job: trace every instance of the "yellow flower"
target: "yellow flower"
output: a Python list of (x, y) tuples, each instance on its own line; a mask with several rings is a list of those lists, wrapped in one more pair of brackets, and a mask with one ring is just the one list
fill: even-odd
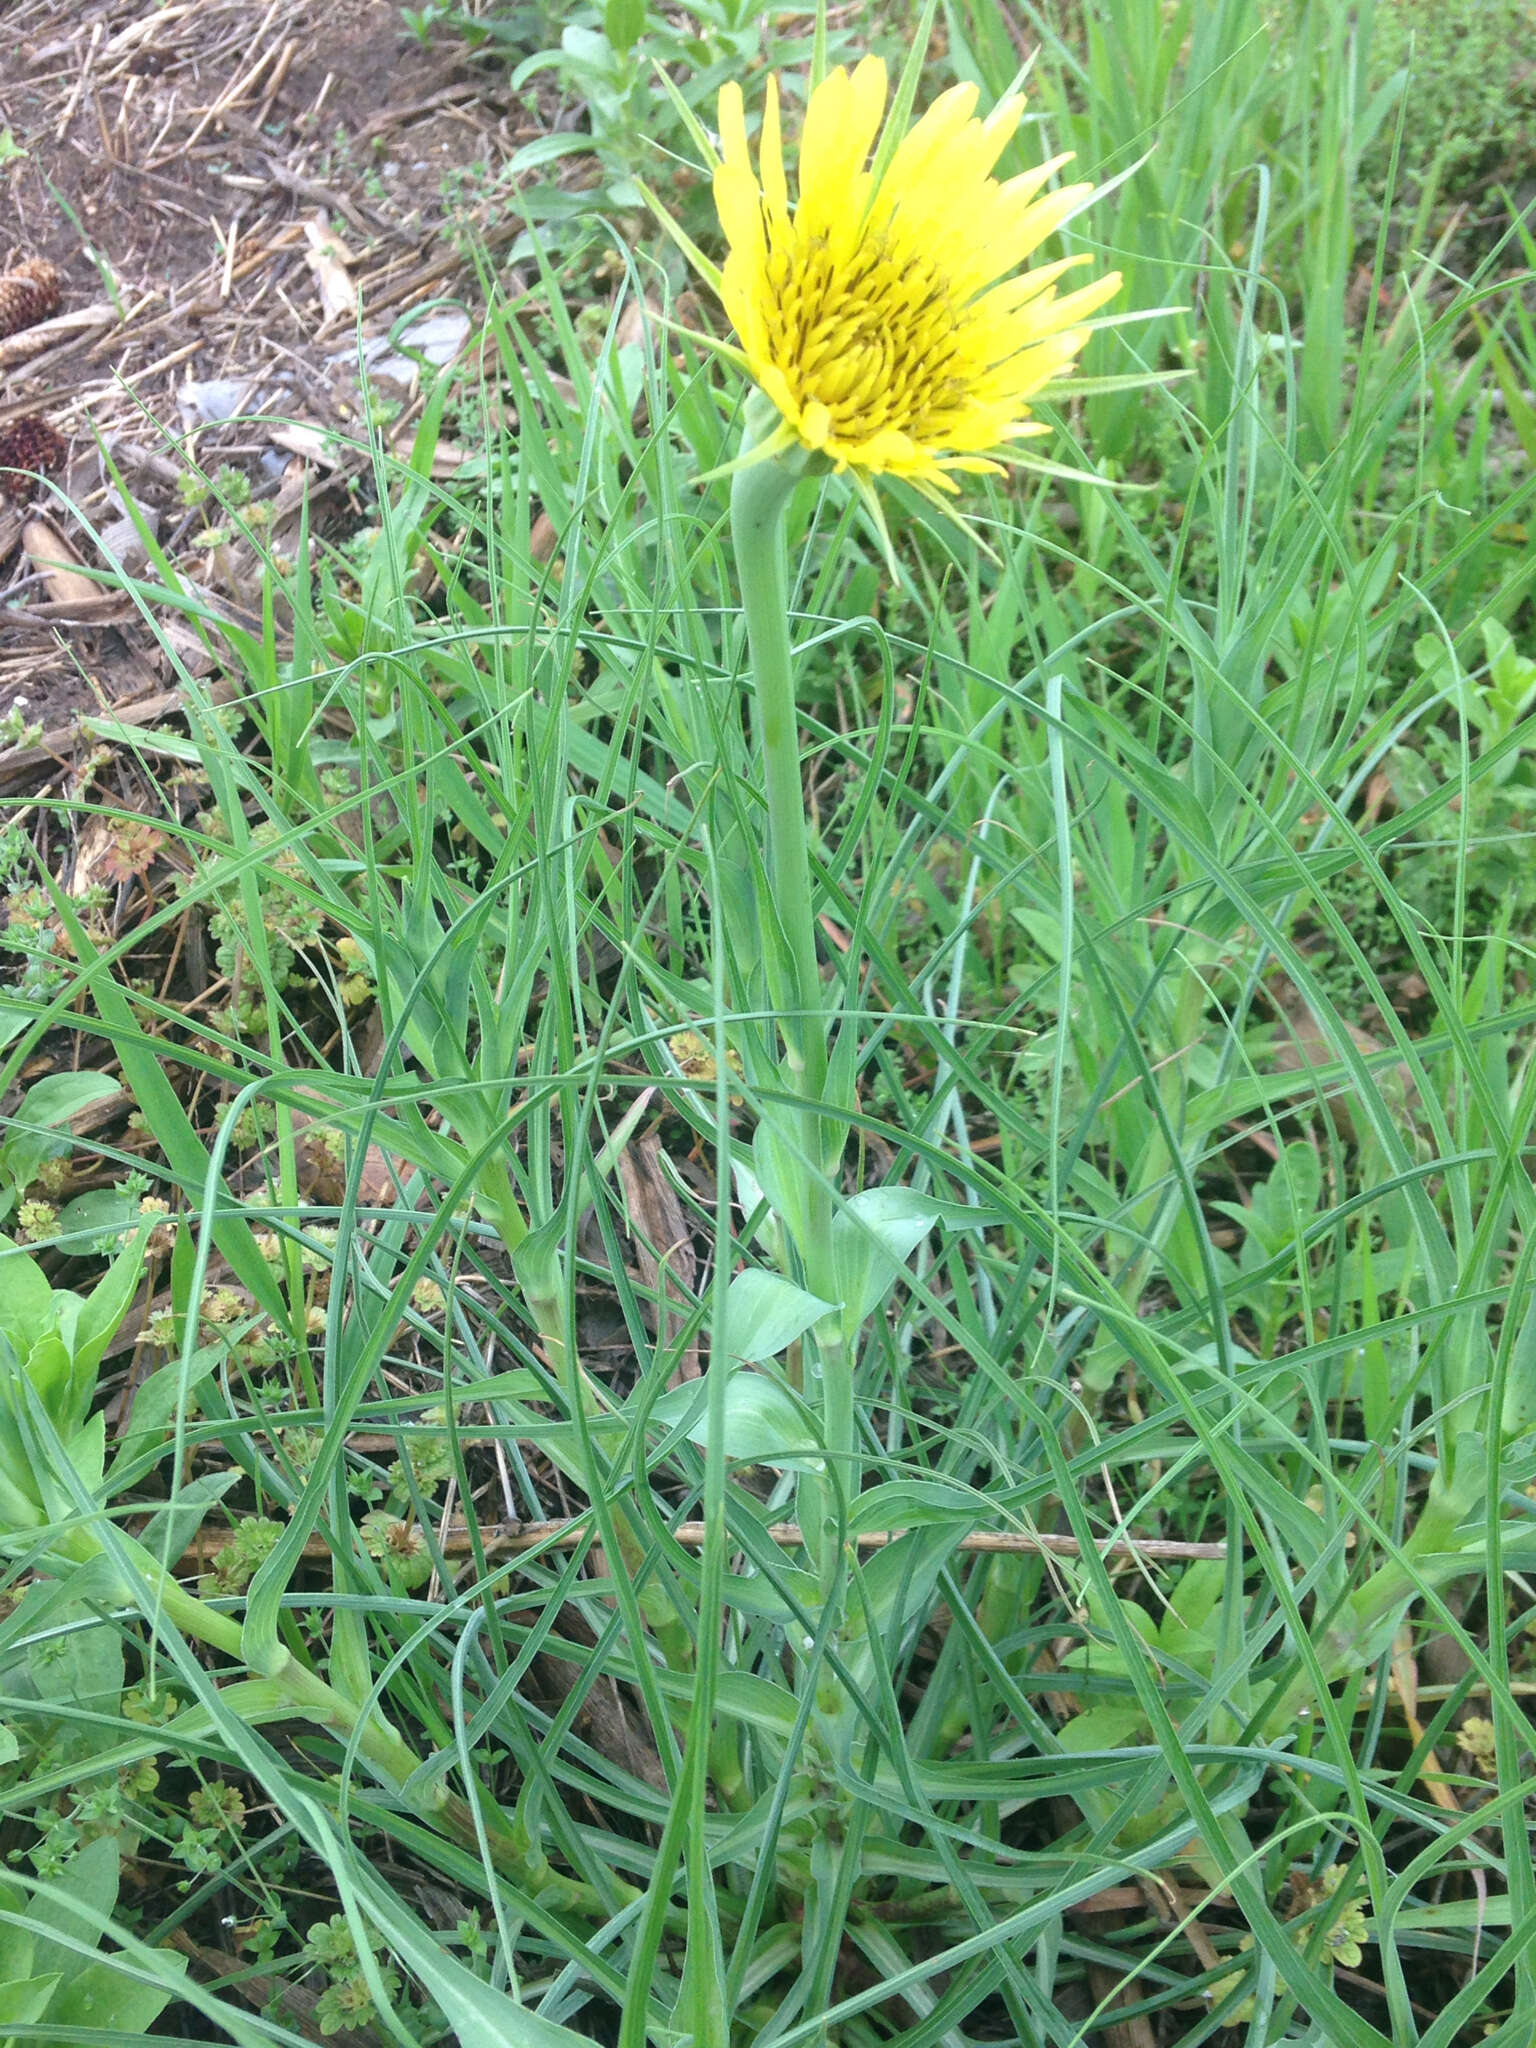
[(728, 83), (718, 98), (722, 157), (713, 167), (714, 196), (729, 250), (719, 284), (747, 369), (781, 415), (775, 445), (802, 444), (863, 483), (886, 472), (924, 488), (957, 489), (948, 471), (997, 471), (987, 455), (1046, 429), (1029, 418), (1028, 401), (1067, 369), (1087, 338), (1089, 318), (1120, 286), (1114, 273), (1058, 297), (1058, 280), (1089, 257), (1071, 257), (1022, 272), (1020, 267), (1092, 194), (1086, 183), (1046, 191), (1064, 156), (1001, 183), (991, 172), (1019, 125), (1023, 99), (1011, 95), (984, 120), (975, 117), (976, 87), (952, 87), (900, 140), (877, 143), (888, 94), (885, 65), (869, 56), (851, 73), (838, 66), (809, 95), (800, 147), (797, 203), (791, 209), (783, 157), (777, 80), (769, 77), (756, 174), (749, 154), (741, 89)]

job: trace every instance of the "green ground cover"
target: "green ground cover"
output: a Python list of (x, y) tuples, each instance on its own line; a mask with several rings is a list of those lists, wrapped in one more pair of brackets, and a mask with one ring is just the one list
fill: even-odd
[[(728, 516), (746, 384), (688, 335), (720, 318), (644, 205), (651, 187), (707, 252), (720, 247), (690, 119), (712, 124), (718, 86), (812, 63), (814, 19), (715, 1), (411, 14), (585, 111), (525, 153), (515, 271), (484, 275), (483, 341), (440, 377), (403, 453), (375, 421), (370, 522), (270, 563), (262, 620), (234, 629), (153, 549), (139, 595), (179, 606), (239, 684), (223, 707), (189, 677), (186, 732), (139, 755), (180, 880), (115, 942), (49, 871), (34, 809), (8, 822), (0, 1330), (0, 1499), (10, 1596), (0, 1628), (0, 2023), (19, 2040), (205, 2039), (754, 2044), (1456, 2044), (1536, 2038), (1531, 1796), (1536, 1556), (1535, 1062), (1536, 624), (1530, 600), (1536, 353), (1526, 9), (1240, 0), (954, 1), (939, 11), (917, 98), (972, 79), (990, 105), (1029, 63), (1029, 116), (1004, 169), (1068, 148), (1108, 193), (1060, 238), (1127, 280), (1038, 450), (1047, 468), (965, 484), (973, 538), (900, 486), (882, 498), (900, 578), (858, 493), (811, 475), (788, 502), (788, 568), (815, 981), (793, 972), (794, 908), (766, 867), (765, 793)], [(136, 1135), (95, 1146), (117, 1184), (56, 1201), (71, 1115), (120, 1089)], [(225, 985), (191, 1020), (162, 964), (191, 905)], [(917, 11), (888, 6), (870, 31), (830, 11), (830, 58), (911, 50)], [(167, 1944), (224, 1942), (253, 1998)], [(118, 1335), (146, 1290), (154, 1292), (126, 1404)], [(815, 1119), (797, 1105), (815, 1031), (831, 1050)], [(511, 1553), (508, 1527), (574, 1518)], [(71, 1070), (27, 1078), (68, 1033)]]

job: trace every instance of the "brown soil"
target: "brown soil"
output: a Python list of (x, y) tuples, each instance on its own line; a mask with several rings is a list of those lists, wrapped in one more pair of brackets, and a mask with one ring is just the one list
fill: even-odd
[[(143, 552), (124, 516), (136, 510), (179, 566), (237, 610), (259, 602), (255, 575), (242, 590), (239, 558), (200, 559), (195, 543), (206, 522), (177, 487), (187, 465), (241, 470), (255, 500), (280, 497), (291, 508), (328, 480), (310, 445), (286, 451), (251, 414), (302, 419), (313, 430), (357, 425), (356, 331), (381, 336), (415, 304), (467, 295), (474, 287), (461, 251), (511, 232), (444, 196), (447, 190), (485, 191), (539, 122), (506, 92), (507, 65), (476, 65), (461, 45), (412, 37), (394, 0), (78, 0), (23, 0), (6, 13), (0, 85), (0, 271), (32, 257), (51, 260), (63, 278), (58, 317), (0, 341), (0, 433), (17, 420), (40, 418), (67, 437), (68, 463), (34, 502), (88, 570), (103, 560), (94, 536), (110, 530), (129, 564)], [(0, 719), (18, 700), (55, 748), (78, 711), (162, 691), (170, 679), (163, 651), (126, 605), (53, 580), (39, 565), (60, 552), (24, 545), (25, 486), (14, 485), (0, 509)], [(0, 785), (15, 789), (17, 768), (0, 733)], [(236, 419), (211, 417), (234, 396)], [(407, 414), (417, 392), (395, 392)]]

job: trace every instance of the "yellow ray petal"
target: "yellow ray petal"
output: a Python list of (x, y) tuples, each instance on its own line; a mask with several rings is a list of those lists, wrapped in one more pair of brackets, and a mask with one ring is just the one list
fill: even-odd
[(730, 80), (720, 91), (716, 116), (721, 140), (723, 162), (750, 176), (751, 170), (746, 134), (743, 95), (739, 83)]
[(882, 201), (888, 195), (893, 202), (922, 190), (928, 167), (965, 129), (971, 122), (979, 91), (974, 84), (962, 83), (943, 92), (897, 147), (880, 188)]
[(760, 267), (766, 254), (759, 189), (754, 178), (736, 163), (723, 163), (713, 176), (713, 191), (717, 213), (733, 257), (739, 255)]
[(1092, 261), (1090, 254), (1083, 252), (1024, 272), (993, 285), (977, 303), (989, 314), (1010, 316), (1051, 290), (1061, 276)]
[(768, 77), (759, 152), (764, 196), (771, 211), (778, 216), (787, 218), (789, 210), (786, 179), (783, 161), (778, 83), (775, 75)]
[(885, 64), (876, 57), (865, 57), (850, 76), (842, 66), (836, 67), (810, 96), (802, 135), (799, 170), (799, 204), (795, 219), (796, 230), (806, 239), (826, 234), (847, 212), (850, 190), (869, 156), (884, 108), (887, 86)]

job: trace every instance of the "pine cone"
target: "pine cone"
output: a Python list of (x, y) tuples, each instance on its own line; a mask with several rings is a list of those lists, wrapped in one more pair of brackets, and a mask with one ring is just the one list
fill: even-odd
[(54, 473), (62, 469), (67, 457), (67, 443), (54, 427), (38, 416), (23, 416), (0, 428), (0, 488), (27, 490), (33, 480), (26, 472)]
[(43, 259), (28, 259), (0, 277), (0, 340), (48, 318), (58, 311), (61, 301), (62, 278), (55, 266)]

